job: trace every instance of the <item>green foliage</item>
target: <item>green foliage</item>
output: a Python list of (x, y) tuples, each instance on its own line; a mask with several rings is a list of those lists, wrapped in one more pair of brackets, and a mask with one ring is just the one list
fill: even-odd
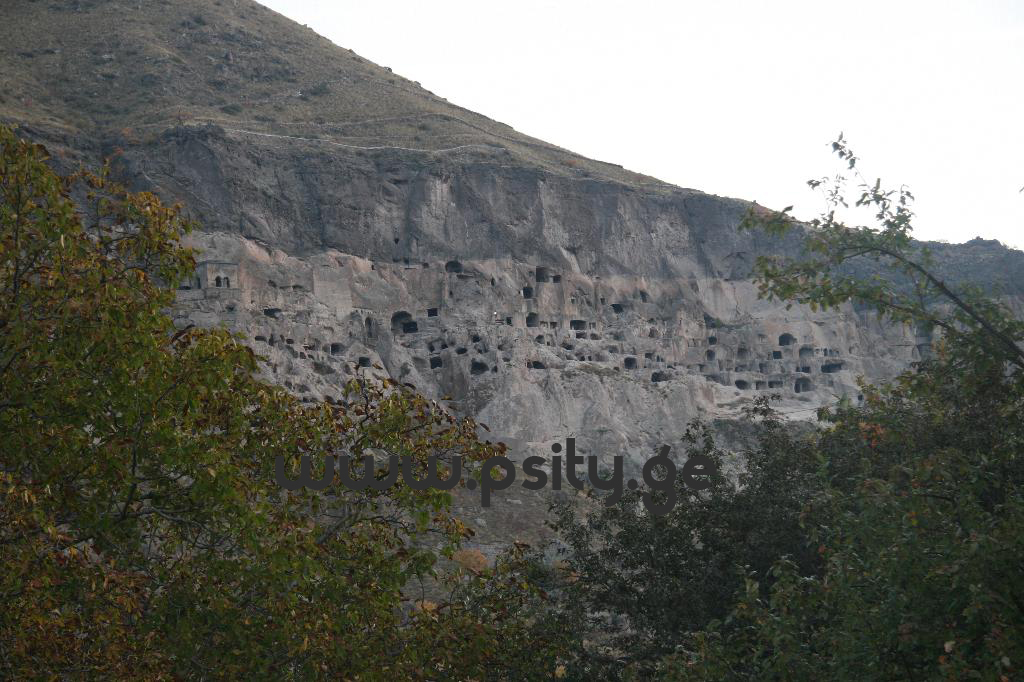
[[(911, 238), (912, 194), (904, 187), (895, 190), (883, 188), (880, 180), (867, 182), (857, 168), (858, 160), (841, 136), (832, 144), (835, 152), (853, 178), (840, 173), (834, 177), (811, 180), (809, 186), (823, 191), (828, 209), (804, 229), (805, 256), (796, 260), (764, 256), (758, 258), (756, 270), (762, 295), (821, 308), (836, 308), (850, 300), (871, 307), (894, 321), (939, 329), (949, 338), (958, 340), (965, 350), (1000, 357), (1024, 370), (1024, 353), (1017, 342), (1024, 332), (1024, 324), (976, 290), (955, 291), (931, 271), (932, 261), (929, 251)], [(788, 214), (792, 206), (778, 212), (759, 209), (749, 212), (742, 225), (746, 229), (760, 229), (777, 236), (800, 227)], [(850, 208), (847, 186), (855, 179), (857, 196), (852, 207), (872, 211), (878, 227), (848, 226), (837, 217), (837, 210)], [(851, 267), (867, 263), (875, 273), (868, 279), (851, 273)]]
[[(570, 550), (569, 566), (578, 578), (564, 590), (561, 601), (574, 607), (574, 621), (585, 622), (593, 633), (601, 633), (580, 664), (588, 676), (650, 675), (660, 658), (673, 651), (683, 635), (727, 614), (743, 578), (737, 567), (763, 573), (780, 554), (789, 553), (804, 571), (813, 571), (818, 562), (816, 554), (807, 547), (799, 516), (813, 490), (819, 465), (809, 440), (800, 438), (784, 425), (770, 408), (767, 398), (761, 398), (749, 409), (748, 418), (756, 425), (756, 444), (742, 453), (746, 469), (735, 481), (719, 473), (706, 490), (696, 492), (676, 478), (676, 505), (666, 516), (651, 516), (640, 502), (641, 491), (626, 491), (619, 503), (581, 514), (573, 503), (557, 504), (555, 526)], [(713, 459), (720, 473), (723, 469), (725, 453), (716, 446), (708, 426), (694, 422), (685, 432), (686, 457), (701, 454)]]
[[(927, 257), (910, 239), (909, 193), (882, 191), (878, 183), (861, 185), (859, 204), (875, 207), (880, 228), (848, 228), (835, 221), (832, 210), (810, 226), (807, 259), (785, 264), (761, 262), (762, 292), (829, 307), (850, 300), (872, 303), (882, 313), (905, 323), (934, 325), (943, 331), (934, 356), (883, 389), (867, 390), (863, 408), (845, 406), (823, 415), (828, 425), (815, 446), (825, 464), (819, 488), (803, 515), (808, 541), (819, 546), (825, 569), (811, 574), (792, 561), (781, 559), (767, 572), (750, 571), (730, 614), (683, 638), (682, 651), (667, 660), (665, 670), (670, 679), (888, 680), (974, 679), (1003, 681), (1017, 678), (1024, 655), (1024, 381), (1021, 359), (1022, 325), (1007, 310), (975, 293), (955, 292), (927, 269)], [(909, 291), (890, 280), (863, 280), (835, 273), (851, 259), (867, 257), (902, 274), (913, 284)], [(792, 223), (783, 215), (756, 216), (771, 230), (789, 229)], [(851, 170), (857, 161), (840, 138), (834, 149)], [(829, 191), (832, 202), (843, 203), (838, 191)]]
[(944, 355), (917, 375), (909, 376), (890, 389), (871, 394), (864, 410), (844, 409), (830, 416), (831, 426), (818, 446), (829, 463), (823, 494), (807, 512), (808, 538), (819, 545), (827, 569), (820, 575), (810, 575), (788, 562), (779, 562), (769, 576), (773, 583), (766, 596), (756, 583), (765, 577), (751, 575), (738, 604), (729, 616), (688, 641), (677, 676), (687, 679), (1010, 679), (1024, 652), (1024, 501), (1021, 497), (1024, 388), (1019, 380), (991, 372), (984, 378), (960, 372)]
[[(425, 652), (442, 652), (449, 663), (433, 664), (439, 679), (510, 680), (545, 680), (551, 678), (572, 654), (570, 644), (574, 642), (577, 625), (564, 614), (552, 614), (549, 595), (542, 586), (550, 586), (553, 580), (549, 569), (544, 568), (542, 556), (520, 543), (515, 543), (496, 559), (493, 567), (466, 567), (446, 577), (443, 583), (447, 589), (445, 601), (440, 604), (420, 602), (418, 612), (421, 618), (439, 622), (444, 626), (415, 630), (413, 634), (424, 634), (424, 641), (411, 648)], [(424, 658), (423, 665), (431, 665), (430, 656)]]
[[(167, 313), (174, 301), (173, 287), (192, 273), (193, 255), (180, 241), (192, 225), (150, 193), (129, 194), (101, 173), (59, 178), (46, 166), (46, 150), (19, 140), (10, 129), (0, 128), (0, 604), (0, 678), (228, 679), (366, 679), (509, 678), (507, 641), (523, 642), (548, 626), (522, 557), (511, 557), (476, 576), (450, 578), (463, 583), (461, 599), (441, 604), (427, 617), (412, 608), (403, 592), (412, 578), (436, 579), (437, 552), (450, 555), (468, 529), (450, 514), (448, 492), (410, 489), (401, 482), (384, 491), (284, 491), (275, 483), (274, 460), (279, 455), (295, 469), (302, 454), (317, 462), (330, 453), (409, 455), (423, 472), (427, 455), (478, 461), (502, 450), (476, 439), (476, 425), (390, 381), (367, 378), (348, 383), (341, 405), (305, 404), (254, 377), (260, 358), (226, 331), (175, 330)], [(514, 668), (516, 679), (548, 676), (556, 664), (550, 645)]]

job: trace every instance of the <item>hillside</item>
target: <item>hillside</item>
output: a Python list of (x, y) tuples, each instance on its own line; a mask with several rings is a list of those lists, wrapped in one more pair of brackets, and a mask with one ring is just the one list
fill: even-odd
[[(822, 405), (861, 398), (858, 382), (889, 379), (929, 352), (931, 336), (881, 322), (868, 310), (817, 311), (759, 299), (750, 272), (757, 255), (797, 250), (796, 236), (782, 240), (736, 230), (750, 203), (672, 186), (519, 134), (507, 126), (461, 108), (248, 0), (41, 0), (7, 4), (0, 32), (0, 119), (20, 125), (22, 134), (44, 142), (66, 168), (113, 155), (115, 171), (131, 185), (183, 203), (204, 227), (193, 241), (201, 250), (198, 278), (180, 291), (175, 323), (227, 327), (242, 334), (267, 358), (266, 376), (308, 400), (335, 399), (342, 379), (375, 364), (431, 397), (451, 396), (453, 407), (490, 425), (494, 434), (518, 440), (517, 456), (548, 453), (551, 442), (574, 434), (581, 454), (623, 455), (634, 470), (662, 443), (676, 443), (692, 417), (715, 419), (727, 427), (755, 396), (779, 394), (781, 411), (792, 419), (810, 419)], [(1024, 294), (1024, 254), (984, 240), (961, 246), (934, 245), (943, 273), (1018, 297)], [(482, 546), (540, 530), (546, 499), (523, 494), (485, 515), (471, 507)]]
[(157, 0), (58, 0), (9, 3), (0, 32), (0, 82), (0, 119), (50, 126), (68, 132), (128, 145), (146, 142), (168, 126), (210, 123), (255, 134), (281, 135), (364, 149), (390, 147), (438, 152), (453, 149), (511, 163), (527, 163), (570, 176), (602, 178), (635, 186), (658, 186), (657, 181), (610, 164), (597, 162), (521, 134), (506, 125), (454, 105), (384, 67), (376, 65), (250, 0)]

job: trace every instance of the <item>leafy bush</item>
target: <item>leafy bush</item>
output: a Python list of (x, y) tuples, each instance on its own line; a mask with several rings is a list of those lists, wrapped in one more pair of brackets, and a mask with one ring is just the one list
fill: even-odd
[[(384, 491), (283, 491), (274, 481), (277, 456), (294, 468), (303, 454), (319, 462), (326, 454), (377, 452), (411, 456), (422, 476), (427, 456), (463, 455), (470, 464), (499, 450), (476, 439), (476, 425), (387, 380), (360, 380), (347, 384), (342, 405), (303, 404), (282, 390), (254, 378), (260, 359), (237, 338), (222, 330), (174, 329), (170, 317), (175, 285), (192, 275), (193, 254), (180, 241), (193, 224), (149, 193), (129, 193), (98, 174), (58, 178), (45, 164), (46, 152), (0, 127), (0, 598), (0, 677), (7, 679), (83, 677), (109, 679), (294, 678), (428, 679), (503, 676), (514, 666), (516, 678), (546, 678), (554, 668), (558, 628), (542, 613), (543, 595), (530, 584), (530, 564), (523, 555), (511, 555), (479, 574), (452, 576), (462, 595), (427, 612), (409, 609), (402, 590), (411, 578), (437, 579), (437, 550), (450, 556), (468, 530), (449, 513), (450, 497), (445, 491), (411, 489), (400, 482)], [(534, 641), (537, 631), (550, 641), (527, 660), (514, 660), (508, 644)]]
[[(783, 558), (768, 572), (751, 572), (730, 614), (682, 640), (683, 652), (668, 660), (666, 674), (673, 679), (910, 680), (941, 679), (1008, 680), (1017, 677), (1024, 655), (1024, 358), (1024, 323), (975, 290), (954, 291), (929, 270), (929, 254), (910, 239), (910, 195), (906, 190), (888, 191), (859, 177), (857, 205), (873, 208), (880, 227), (849, 228), (837, 220), (835, 206), (845, 205), (846, 178), (839, 175), (827, 192), (831, 209), (809, 227), (806, 259), (790, 262), (762, 260), (759, 267), (763, 292), (827, 308), (851, 301), (869, 304), (896, 322), (927, 325), (943, 331), (934, 356), (887, 387), (866, 391), (864, 408), (843, 407), (825, 416), (829, 425), (816, 446), (825, 466), (818, 495), (804, 516), (809, 541), (819, 546), (825, 569), (816, 575)], [(903, 277), (859, 279), (844, 268), (860, 258)], [(793, 228), (786, 214), (759, 214), (751, 223), (778, 232)], [(857, 160), (840, 137), (834, 150), (855, 174)]]
[[(810, 440), (797, 435), (770, 409), (768, 398), (759, 398), (747, 413), (757, 432), (754, 445), (742, 453), (747, 469), (734, 481), (719, 473), (708, 489), (696, 492), (676, 478), (676, 505), (663, 517), (652, 516), (641, 503), (641, 490), (625, 492), (617, 504), (582, 513), (571, 503), (557, 504), (554, 526), (568, 546), (568, 565), (578, 577), (562, 596), (577, 623), (586, 623), (590, 634), (603, 633), (601, 650), (590, 646), (581, 664), (589, 675), (651, 674), (660, 658), (674, 651), (682, 636), (728, 614), (736, 591), (744, 581), (739, 566), (760, 572), (768, 569), (780, 554), (791, 554), (803, 571), (814, 571), (820, 562), (815, 552), (808, 548), (800, 522), (801, 512), (815, 490), (818, 462)], [(685, 431), (686, 458), (697, 454), (709, 457), (722, 472), (725, 454), (716, 444), (708, 426), (696, 421)]]

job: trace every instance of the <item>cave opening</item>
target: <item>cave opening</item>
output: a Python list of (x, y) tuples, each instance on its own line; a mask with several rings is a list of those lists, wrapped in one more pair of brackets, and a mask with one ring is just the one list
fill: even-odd
[(415, 323), (410, 313), (406, 311), (396, 311), (391, 318), (391, 330), (393, 334), (408, 333), (408, 325), (413, 325), (412, 331), (415, 331)]

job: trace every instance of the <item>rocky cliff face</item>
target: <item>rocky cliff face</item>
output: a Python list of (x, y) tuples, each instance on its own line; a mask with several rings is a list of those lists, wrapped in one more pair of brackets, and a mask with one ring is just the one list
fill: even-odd
[[(735, 229), (749, 204), (682, 189), (559, 149), (451, 104), (250, 2), (169, 1), (154, 3), (84, 1), (19, 4), (3, 28), (1, 71), (8, 85), (0, 97), (1, 116), (51, 146), (61, 164), (115, 154), (115, 170), (133, 184), (185, 203), (205, 227), (193, 240), (201, 252), (198, 277), (179, 292), (177, 324), (224, 325), (241, 333), (267, 358), (267, 375), (306, 399), (335, 399), (343, 380), (378, 363), (390, 375), (488, 424), (494, 433), (521, 440), (516, 455), (547, 454), (551, 442), (575, 435), (580, 454), (627, 455), (627, 472), (636, 471), (660, 444), (675, 444), (691, 418), (733, 419), (755, 395), (780, 394), (780, 409), (794, 419), (811, 419), (816, 408), (843, 398), (859, 401), (858, 376), (872, 382), (889, 378), (928, 351), (929, 338), (851, 309), (818, 313), (759, 300), (749, 274), (757, 254), (798, 249), (796, 241), (773, 241)], [(990, 282), (995, 270), (1006, 275), (1006, 294), (1019, 297), (1024, 279), (1024, 255), (986, 242), (940, 249), (944, 266), (960, 278)], [(535, 526), (543, 502), (511, 491), (491, 511), (503, 519), (493, 539)], [(116, 16), (118, 33), (105, 29)]]
[(125, 162), (135, 175), (166, 177), (179, 192), (194, 194), (193, 205), (216, 207), (215, 217), (240, 215), (238, 223), (195, 239), (206, 259), (197, 287), (181, 292), (180, 323), (226, 324), (246, 334), (270, 359), (272, 377), (309, 399), (330, 398), (351, 365), (381, 364), (389, 374), (435, 397), (451, 396), (456, 407), (485, 421), (498, 433), (540, 445), (573, 434), (586, 454), (630, 454), (641, 463), (659, 443), (674, 440), (692, 417), (732, 415), (753, 396), (770, 392), (785, 395), (784, 410), (806, 418), (820, 405), (844, 396), (857, 400), (856, 377), (886, 378), (917, 357), (926, 340), (852, 312), (814, 314), (760, 301), (748, 275), (753, 256), (778, 246), (735, 231), (745, 204), (682, 190), (651, 194), (617, 183), (563, 177), (467, 154), (395, 154), (373, 162), (344, 150), (313, 149), (282, 138), (249, 138), (212, 128), (169, 132), (158, 151), (145, 150)]

